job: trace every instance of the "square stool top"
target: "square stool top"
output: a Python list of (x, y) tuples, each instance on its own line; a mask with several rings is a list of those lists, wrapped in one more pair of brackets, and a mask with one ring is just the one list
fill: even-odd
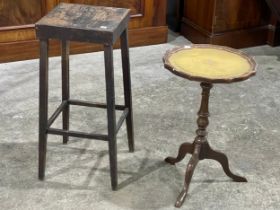
[(61, 3), (57, 6), (45, 16), (36, 23), (35, 25), (37, 37), (40, 39), (57, 39), (77, 41), (88, 42), (113, 44), (123, 31), (127, 27), (129, 19), (129, 9), (109, 7), (95, 6), (76, 4)]

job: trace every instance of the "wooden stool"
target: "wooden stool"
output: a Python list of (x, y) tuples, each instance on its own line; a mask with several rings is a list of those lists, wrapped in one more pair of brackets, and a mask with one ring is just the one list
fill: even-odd
[(184, 201), (186, 197), (194, 170), (199, 160), (208, 159), (212, 159), (217, 161), (221, 164), (226, 175), (238, 182), (248, 182), (245, 178), (235, 175), (230, 171), (226, 155), (220, 152), (212, 150), (207, 140), (207, 133), (206, 129), (209, 123), (208, 118), (209, 117), (208, 106), (210, 90), (214, 83), (228, 83), (245, 80), (256, 73), (255, 69), (256, 65), (253, 59), (241, 52), (230, 48), (211, 45), (192, 45), (171, 50), (166, 53), (163, 59), (164, 60), (165, 68), (169, 70), (173, 73), (184, 78), (201, 82), (202, 92), (202, 99), (197, 121), (198, 128), (196, 131), (197, 136), (192, 144), (187, 142), (180, 146), (178, 154), (176, 158), (169, 157), (164, 160), (171, 164), (175, 164), (183, 159), (187, 153), (192, 154), (192, 156), (186, 168), (185, 181), (183, 189), (179, 195), (175, 204), (176, 207), (180, 207)]
[[(36, 23), (36, 34), (40, 41), (40, 85), (39, 108), (39, 179), (43, 180), (45, 175), (47, 134), (63, 135), (63, 143), (67, 143), (69, 136), (100, 140), (108, 141), (109, 145), (111, 184), (113, 190), (117, 190), (117, 158), (116, 135), (122, 124), (126, 119), (127, 132), (129, 148), (130, 153), (134, 151), (133, 119), (130, 72), (129, 55), (127, 29), (129, 18), (129, 10), (123, 8), (99, 7), (75, 4), (69, 4), (61, 3), (46, 16)], [(104, 45), (105, 70), (106, 88), (106, 104), (86, 102), (88, 101), (73, 100), (69, 98), (69, 40), (74, 41), (98, 43)], [(69, 130), (69, 105), (77, 105), (90, 107), (107, 108), (108, 135), (97, 134), (74, 131)], [(62, 45), (62, 103), (50, 118), (48, 118), (48, 39), (56, 39), (61, 40)], [(123, 73), (123, 78), (125, 101), (125, 105), (115, 105), (114, 77), (113, 60), (113, 45), (120, 36)], [(50, 128), (52, 124), (62, 111), (63, 129)], [(122, 110), (123, 112), (117, 124), (116, 119), (115, 110)]]

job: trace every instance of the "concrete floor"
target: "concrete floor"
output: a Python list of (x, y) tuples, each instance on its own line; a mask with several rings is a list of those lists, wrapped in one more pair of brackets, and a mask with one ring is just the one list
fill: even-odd
[[(0, 209), (47, 209), (51, 210), (55, 209), (134, 210), (174, 209), (174, 202), (183, 185), (184, 174), (189, 155), (176, 166), (165, 164), (162, 160), (169, 155), (176, 155), (179, 145), (185, 141), (192, 142), (195, 135), (196, 125), (196, 113), (199, 107), (201, 90), (199, 84), (176, 76), (163, 68), (162, 57), (166, 50), (178, 45), (190, 44), (183, 37), (171, 36), (169, 42), (161, 45), (131, 48), (131, 60), (136, 149), (135, 153), (128, 153), (125, 125), (118, 135), (118, 161), (120, 190), (113, 192), (110, 188), (109, 163), (106, 143), (72, 138), (68, 145), (62, 145), (61, 137), (49, 135), (48, 142), (46, 180), (42, 182), (37, 180), (38, 81), (38, 60), (34, 60), (3, 64), (0, 65), (0, 122)], [(280, 47), (272, 48), (267, 45), (243, 50), (253, 56), (258, 64), (257, 76), (240, 83), (215, 85), (210, 100), (210, 110), (211, 114), (208, 139), (213, 148), (220, 150), (228, 155), (232, 171), (247, 178), (249, 183), (234, 183), (226, 176), (217, 162), (209, 160), (201, 161), (195, 171), (187, 199), (181, 209), (219, 209), (239, 210), (243, 209), (262, 210), (280, 209), (280, 152), (280, 120)], [(103, 54), (99, 52), (71, 56), (71, 98), (105, 102), (105, 91), (103, 61)], [(73, 108), (71, 114), (71, 128), (77, 130), (106, 132), (106, 111), (83, 108)], [(60, 58), (50, 58), (50, 112), (54, 111), (60, 100)], [(119, 104), (123, 102), (120, 57), (120, 51), (115, 50), (115, 61), (116, 98)], [(61, 122), (59, 119), (55, 124), (58, 128)]]

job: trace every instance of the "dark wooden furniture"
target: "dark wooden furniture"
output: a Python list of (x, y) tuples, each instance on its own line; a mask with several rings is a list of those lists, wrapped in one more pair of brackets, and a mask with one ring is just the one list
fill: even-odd
[(201, 82), (202, 92), (202, 98), (197, 121), (198, 128), (196, 132), (197, 135), (193, 143), (184, 143), (180, 146), (177, 158), (169, 157), (164, 160), (172, 165), (182, 160), (186, 154), (193, 154), (187, 166), (186, 170), (184, 187), (175, 204), (176, 207), (180, 207), (185, 200), (189, 187), (194, 170), (199, 160), (208, 159), (212, 159), (218, 161), (222, 166), (225, 174), (237, 182), (248, 182), (245, 178), (234, 174), (230, 171), (228, 161), (226, 155), (211, 148), (207, 140), (207, 133), (206, 129), (209, 123), (208, 119), (209, 115), (208, 107), (210, 90), (214, 83), (227, 83), (244, 80), (255, 74), (255, 63), (251, 58), (240, 52), (229, 48), (210, 45), (194, 45), (190, 47), (176, 48), (167, 52), (164, 58), (165, 67), (173, 73), (184, 78)]
[[(36, 32), (40, 42), (40, 85), (39, 108), (39, 179), (43, 180), (45, 175), (47, 134), (63, 135), (63, 143), (67, 144), (69, 136), (108, 141), (109, 145), (111, 184), (113, 190), (117, 190), (117, 158), (116, 135), (122, 124), (126, 119), (129, 152), (134, 152), (133, 118), (132, 109), (132, 101), (130, 79), (129, 50), (128, 47), (127, 28), (129, 19), (129, 9), (106, 7), (99, 7), (74, 4), (69, 4), (61, 3), (46, 16), (36, 23)], [(69, 41), (81, 41), (100, 44), (104, 46), (105, 73), (106, 85), (106, 104), (94, 103), (70, 99), (69, 94)], [(108, 131), (108, 135), (87, 133), (69, 130), (69, 105), (75, 105), (102, 108), (107, 108)], [(61, 41), (62, 57), (62, 100), (61, 104), (51, 117), (48, 119), (48, 55), (49, 39), (56, 39)], [(120, 36), (123, 71), (123, 77), (125, 100), (125, 105), (115, 105), (113, 55), (113, 45)], [(51, 126), (62, 111), (63, 129), (52, 128)], [(122, 115), (116, 124), (116, 110), (122, 110)]]
[(271, 28), (268, 35), (268, 44), (272, 45), (273, 46), (280, 45), (280, 1), (276, 0), (266, 0), (267, 3), (271, 11), (272, 11), (271, 22), (272, 23), (270, 28)]
[(180, 31), (181, 21), (183, 14), (183, 5), (184, 1), (182, 0), (167, 0), (167, 21), (168, 27), (172, 30), (176, 32), (178, 32)]
[[(129, 36), (130, 36), (129, 45), (132, 46), (138, 46), (163, 43), (167, 41), (166, 10), (166, 0), (98, 0), (15, 0), (17, 1), (0, 0), (0, 63), (19, 60), (38, 58), (39, 54), (39, 46), (38, 41), (35, 36), (35, 22), (37, 21), (61, 2), (68, 3), (77, 3), (98, 6), (109, 6), (130, 9)], [(74, 41), (70, 43), (70, 53), (81, 53), (102, 50), (101, 46), (94, 44), (86, 44)], [(57, 41), (50, 41), (50, 56), (59, 55), (60, 51), (60, 43)], [(117, 42), (115, 47), (119, 47), (119, 42)]]
[(279, 34), (279, 24), (271, 17), (271, 13), (264, 0), (251, 0), (247, 1), (241, 0), (184, 0), (184, 10), (181, 27), (181, 33), (188, 39), (194, 43), (201, 44), (212, 44), (223, 45), (238, 48), (265, 44), (278, 45), (280, 37), (275, 34)]
[(278, 0), (266, 0), (266, 1), (274, 15), (277, 17), (278, 21), (280, 21), (280, 1)]

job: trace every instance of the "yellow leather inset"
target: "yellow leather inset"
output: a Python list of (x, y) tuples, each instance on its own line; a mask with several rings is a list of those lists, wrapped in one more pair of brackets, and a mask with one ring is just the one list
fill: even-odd
[(235, 78), (243, 75), (249, 72), (251, 69), (250, 63), (244, 58), (240, 55), (222, 49), (208, 48), (187, 48), (171, 54), (168, 60), (172, 67), (177, 71), (193, 76), (206, 78), (213, 79), (220, 79)]

